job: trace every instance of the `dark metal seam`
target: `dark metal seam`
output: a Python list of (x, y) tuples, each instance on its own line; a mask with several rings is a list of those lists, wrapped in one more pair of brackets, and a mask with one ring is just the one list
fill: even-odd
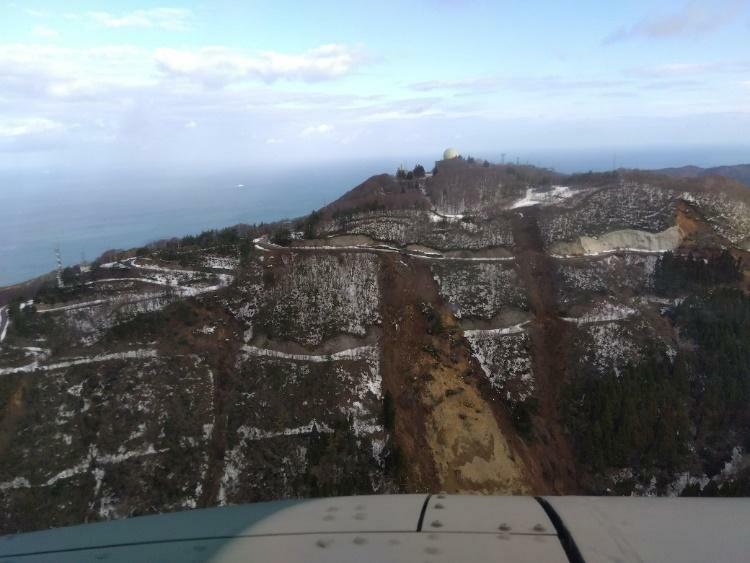
[(423, 523), (427, 507), (430, 499), (432, 495), (428, 494), (426, 498), (422, 507), (418, 521), (417, 528), (416, 532), (422, 532)]
[(569, 531), (558, 514), (547, 500), (541, 497), (534, 497), (543, 509), (552, 523), (557, 533), (559, 540), (570, 563), (586, 563), (578, 547)]

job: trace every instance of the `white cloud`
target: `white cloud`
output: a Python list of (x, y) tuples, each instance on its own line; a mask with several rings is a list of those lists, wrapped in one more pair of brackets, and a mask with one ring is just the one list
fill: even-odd
[(158, 8), (137, 10), (121, 15), (116, 15), (110, 12), (102, 11), (89, 12), (87, 16), (100, 25), (110, 28), (124, 28), (128, 27), (160, 29), (170, 31), (184, 31), (189, 28), (192, 18), (192, 12), (184, 8)]
[(283, 140), (276, 138), (273, 137), (265, 139), (265, 143), (268, 145), (282, 144)]
[(269, 51), (255, 53), (224, 47), (207, 47), (196, 50), (184, 50), (168, 48), (157, 49), (155, 59), (161, 71), (168, 75), (185, 78), (209, 86), (218, 87), (234, 82), (256, 79), (271, 82), (279, 79), (300, 80), (310, 82), (338, 78), (351, 72), (365, 60), (361, 52), (345, 45), (328, 44), (301, 53), (291, 54)]
[(198, 125), (196, 121), (192, 120), (191, 120), (187, 122), (186, 122), (184, 126), (187, 129), (193, 129), (197, 128)]
[(69, 48), (46, 44), (0, 44), (0, 89), (6, 99), (12, 96), (23, 98), (82, 98), (113, 90), (154, 83), (147, 73), (153, 72), (153, 63), (147, 50), (125, 46), (86, 48)]
[(62, 123), (45, 118), (39, 117), (32, 117), (30, 118), (22, 118), (0, 121), (0, 137), (20, 137), (46, 133), (61, 131), (64, 127)]
[(694, 1), (685, 4), (681, 10), (670, 14), (646, 17), (629, 27), (622, 27), (605, 38), (604, 44), (613, 43), (640, 38), (651, 39), (666, 39), (682, 37), (695, 37), (717, 31), (735, 21), (738, 15), (748, 7), (748, 0), (720, 0), (707, 6)]
[(59, 33), (54, 29), (47, 26), (41, 25), (36, 25), (32, 30), (32, 35), (37, 38), (44, 39), (53, 39), (58, 37)]
[(320, 124), (316, 125), (312, 125), (304, 128), (299, 134), (304, 137), (315, 135), (324, 135), (329, 133), (333, 131), (333, 126), (329, 124)]

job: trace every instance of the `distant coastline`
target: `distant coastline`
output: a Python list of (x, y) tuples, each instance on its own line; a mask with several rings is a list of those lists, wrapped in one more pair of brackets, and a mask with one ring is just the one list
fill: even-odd
[[(181, 236), (242, 223), (268, 222), (303, 215), (328, 203), (373, 174), (393, 171), (403, 161), (392, 159), (282, 166), (274, 169), (219, 172), (214, 174), (168, 175), (163, 172), (123, 174), (63, 173), (0, 172), (0, 186), (13, 186), (2, 193), (3, 203), (0, 207), (0, 259), (0, 289), (32, 281), (55, 268), (54, 247), (59, 244), (65, 266), (76, 264), (84, 258), (92, 260), (108, 249), (137, 247), (159, 239)], [(712, 153), (706, 161), (697, 160), (699, 148), (620, 151), (535, 151), (526, 153), (532, 163), (565, 172), (606, 170), (609, 163), (628, 168), (662, 169), (664, 165), (696, 162), (706, 165), (718, 162), (731, 163), (731, 158), (748, 153), (734, 147), (726, 153)], [(419, 161), (431, 167), (432, 159), (412, 157), (403, 160), (409, 166)], [(480, 156), (499, 161), (502, 156), (489, 153)]]

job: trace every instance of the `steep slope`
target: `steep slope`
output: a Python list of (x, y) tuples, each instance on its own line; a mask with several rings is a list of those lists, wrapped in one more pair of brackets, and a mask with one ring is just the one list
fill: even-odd
[(744, 186), (722, 178), (678, 179), (638, 172), (565, 177), (532, 167), (486, 166), (458, 160), (438, 163), (436, 174), (409, 180), (376, 175), (304, 223), (308, 239), (293, 238), (285, 247), (268, 240), (273, 226), (250, 237), (227, 233), (138, 250), (99, 264), (62, 291), (49, 286), (10, 304), (6, 335), (0, 346), (0, 530), (11, 531), (154, 512), (286, 497), (401, 491), (525, 493), (589, 493), (728, 494), (741, 490), (750, 442), (750, 358), (745, 343), (750, 334), (746, 245), (750, 239), (750, 196)]

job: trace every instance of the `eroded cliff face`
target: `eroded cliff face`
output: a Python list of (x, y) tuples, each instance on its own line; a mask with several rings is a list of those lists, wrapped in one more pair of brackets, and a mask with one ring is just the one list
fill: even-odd
[[(635, 428), (620, 439), (637, 444), (623, 454), (608, 439), (613, 417), (630, 415), (586, 410), (592, 389), (614, 404), (625, 386), (659, 397), (653, 409), (681, 410), (660, 394), (665, 382), (685, 371), (689, 386), (705, 385), (711, 375), (684, 367), (702, 345), (686, 320), (693, 299), (727, 287), (745, 290), (745, 280), (708, 274), (707, 266), (732, 273), (750, 231), (750, 218), (744, 193), (720, 185), (714, 193), (700, 181), (661, 181), (658, 176), (610, 175), (567, 178), (528, 168), (474, 166), (456, 160), (432, 177), (401, 183), (389, 176), (376, 176), (324, 210), (313, 228), (317, 237), (278, 247), (266, 236), (213, 248), (180, 248), (179, 265), (160, 249), (98, 265), (75, 289), (14, 308), (0, 347), (0, 530), (7, 532), (171, 510), (299, 496), (405, 491), (508, 493), (652, 492), (678, 494), (686, 488), (731, 480), (746, 462), (741, 417), (725, 423), (725, 439), (698, 429), (680, 443), (694, 450), (665, 464), (658, 455), (633, 461), (633, 452), (648, 451)], [(678, 263), (677, 277), (696, 271), (701, 287), (684, 283), (675, 293), (665, 294), (665, 252)], [(588, 438), (613, 450), (601, 462), (589, 460), (580, 420), (594, 429)], [(655, 361), (657, 367), (646, 375), (632, 370)], [(703, 400), (685, 393), (683, 402)]]

